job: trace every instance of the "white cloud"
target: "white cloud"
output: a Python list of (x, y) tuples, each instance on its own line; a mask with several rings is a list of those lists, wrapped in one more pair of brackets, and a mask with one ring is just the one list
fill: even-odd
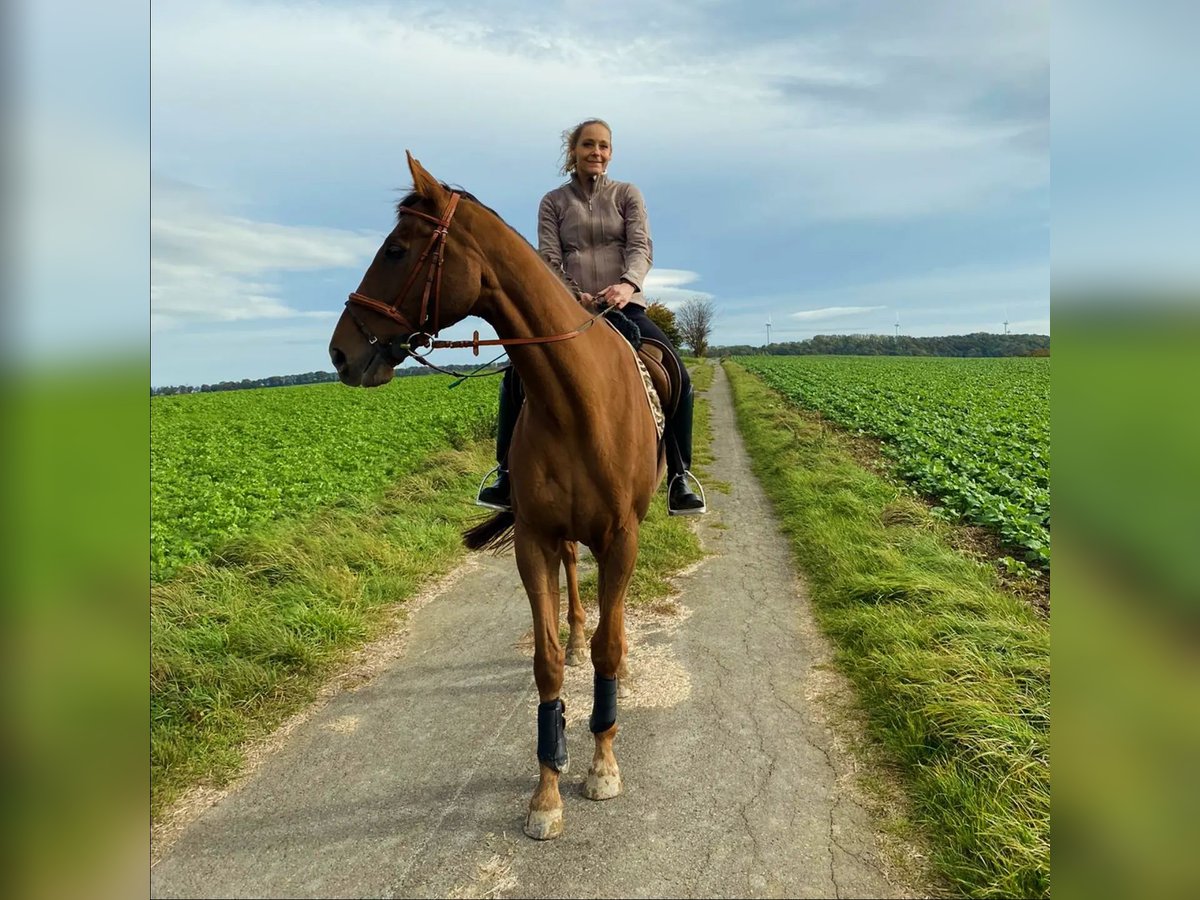
[(850, 316), (854, 316), (887, 308), (884, 306), (853, 306), (849, 307), (829, 307), (818, 309), (795, 312), (789, 314), (791, 318), (808, 321), (819, 321)]
[[(903, 323), (987, 319), (1038, 317), (1048, 306), (1048, 271), (1038, 262), (1011, 271), (981, 266), (897, 276), (884, 265), (876, 282), (793, 292), (787, 251), (755, 259), (715, 249), (736, 232), (767, 248), (812, 235), (835, 251), (848, 242), (874, 253), (894, 221), (920, 220), (940, 242), (948, 218), (969, 240), (934, 248), (914, 229), (914, 259), (989, 259), (989, 237), (1015, 218), (1019, 229), (1043, 219), (1048, 181), (1048, 3), (772, 4), (748, 17), (732, 3), (610, 1), (600, 6), (569, 0), (538, 7), (506, 0), (444, 4), (267, 0), (251, 3), (217, 0), (200, 4), (158, 3), (151, 21), (155, 168), (171, 177), (211, 187), (232, 200), (199, 217), (171, 215), (155, 229), (154, 320), (175, 338), (193, 321), (283, 323), (299, 313), (282, 286), (285, 274), (336, 265), (361, 269), (360, 236), (373, 251), (390, 216), (391, 189), (408, 185), (403, 153), (410, 148), (436, 176), (470, 189), (524, 235), (535, 235), (536, 200), (556, 182), (559, 131), (587, 115), (607, 117), (615, 127), (612, 177), (636, 182), (647, 195), (661, 264), (647, 279), (646, 293), (676, 307), (690, 297), (719, 298), (722, 330), (744, 321), (747, 336), (757, 335), (772, 310), (779, 332), (823, 321), (788, 318), (787, 311), (859, 307), (850, 324), (890, 331), (899, 306)], [(738, 268), (761, 263), (755, 289), (776, 295), (756, 302), (731, 294), (744, 284)], [(816, 260), (806, 284), (826, 284), (842, 276)], [(371, 235), (306, 227), (328, 223), (375, 228)], [(218, 361), (239, 378), (250, 357)]]
[(700, 279), (699, 273), (678, 269), (655, 268), (647, 275), (643, 288), (643, 294), (648, 298), (660, 301), (672, 309), (676, 309), (690, 298), (697, 297), (703, 299), (714, 299), (712, 294), (687, 286)]
[[(917, 24), (880, 13), (869, 17), (873, 27), (823, 25), (817, 32), (730, 37), (719, 52), (697, 52), (696, 42), (712, 51), (720, 22), (702, 11), (673, 10), (692, 31), (668, 28), (630, 37), (626, 20), (589, 11), (588, 25), (574, 28), (573, 18), (467, 6), (444, 12), (413, 5), (401, 16), (377, 5), (294, 5), (279, 3), (174, 5), (153, 19), (156, 130), (161, 137), (160, 165), (186, 167), (199, 146), (218, 154), (269, 154), (287, 166), (334, 156), (342, 166), (374, 166), (398, 173), (403, 148), (412, 148), (438, 175), (445, 160), (453, 180), (494, 179), (497, 166), (512, 174), (525, 197), (535, 191), (536, 171), (553, 172), (558, 130), (593, 110), (613, 118), (616, 178), (625, 160), (635, 160), (639, 172), (666, 159), (702, 179), (751, 181), (761, 193), (746, 215), (818, 219), (910, 217), (972, 208), (1049, 182), (1047, 155), (1021, 146), (1031, 127), (1030, 116), (989, 120), (971, 109), (1002, 85), (1040, 84), (1047, 67), (1045, 10), (1019, 15), (943, 7), (921, 13)], [(421, 89), (436, 74), (437, 90)]]
[(230, 216), (208, 209), (199, 193), (159, 181), (152, 186), (151, 248), (151, 327), (154, 332), (188, 323), (225, 322), (301, 317), (330, 318), (330, 312), (303, 312), (288, 306), (274, 277), (281, 272), (362, 266), (377, 250), (378, 237), (327, 228), (297, 227)]

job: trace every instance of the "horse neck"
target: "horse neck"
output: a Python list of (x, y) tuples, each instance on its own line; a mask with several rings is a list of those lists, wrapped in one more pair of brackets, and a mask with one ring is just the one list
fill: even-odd
[[(513, 234), (496, 239), (496, 247), (484, 247), (486, 260), (494, 277), (494, 286), (484, 292), (476, 314), (492, 325), (501, 339), (551, 336), (573, 332), (589, 320), (590, 314), (572, 298), (569, 292), (530, 247)], [(560, 341), (508, 347), (508, 354), (522, 377), (526, 394), (552, 406), (579, 403), (582, 394), (595, 386), (594, 369), (604, 353), (611, 352), (611, 342), (604, 339), (618, 336), (598, 321), (581, 335)]]

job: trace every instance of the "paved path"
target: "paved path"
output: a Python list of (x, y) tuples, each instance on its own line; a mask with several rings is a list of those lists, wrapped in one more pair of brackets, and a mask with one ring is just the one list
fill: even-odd
[(151, 871), (152, 897), (639, 897), (662, 896), (889, 897), (901, 894), (881, 873), (870, 819), (852, 797), (850, 766), (813, 699), (828, 657), (767, 502), (752, 474), (733, 417), (727, 381), (719, 368), (709, 395), (715, 436), (710, 478), (731, 484), (728, 495), (709, 489), (710, 512), (700, 531), (711, 556), (679, 580), (679, 602), (642, 617), (631, 627), (631, 696), (621, 702), (616, 749), (626, 789), (618, 799), (595, 804), (580, 793), (593, 745), (584, 720), (590, 709), (591, 667), (571, 669), (565, 686), (573, 767), (563, 781), (565, 834), (557, 841), (538, 843), (522, 835), (525, 808), (536, 781), (536, 694), (532, 677), (529, 609), (511, 557), (481, 557), (462, 578), (411, 616), (406, 650), (386, 671), (356, 691), (339, 693), (290, 734), (239, 789), (195, 819)]

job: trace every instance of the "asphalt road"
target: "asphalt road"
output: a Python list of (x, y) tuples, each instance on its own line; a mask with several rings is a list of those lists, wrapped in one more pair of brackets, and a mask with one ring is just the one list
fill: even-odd
[(572, 769), (563, 779), (565, 834), (555, 841), (535, 842), (521, 833), (527, 804), (537, 780), (535, 709), (527, 603), (512, 557), (477, 557), (461, 578), (410, 616), (404, 651), (358, 690), (338, 692), (286, 736), (237, 789), (193, 818), (151, 868), (152, 897), (904, 897), (880, 861), (874, 826), (853, 787), (853, 766), (819, 698), (829, 682), (829, 654), (766, 499), (752, 474), (733, 419), (727, 381), (719, 368), (709, 395), (715, 436), (710, 478), (730, 484), (729, 494), (709, 489), (710, 514), (697, 523), (710, 557), (677, 580), (677, 600), (631, 621), (630, 695), (621, 700), (615, 748), (625, 784), (621, 797), (597, 804), (580, 793), (593, 746), (586, 724), (591, 702), (591, 667), (569, 669), (565, 690)]

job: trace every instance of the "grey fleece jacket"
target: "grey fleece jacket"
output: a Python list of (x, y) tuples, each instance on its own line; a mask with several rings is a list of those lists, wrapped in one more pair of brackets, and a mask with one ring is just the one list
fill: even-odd
[(644, 199), (634, 184), (612, 180), (601, 174), (597, 179), (590, 197), (576, 177), (543, 196), (539, 209), (538, 224), (538, 247), (540, 255), (574, 292), (596, 293), (610, 285), (626, 280), (636, 289), (630, 302), (643, 306), (647, 304), (642, 292), (643, 283), (653, 264), (653, 247)]

